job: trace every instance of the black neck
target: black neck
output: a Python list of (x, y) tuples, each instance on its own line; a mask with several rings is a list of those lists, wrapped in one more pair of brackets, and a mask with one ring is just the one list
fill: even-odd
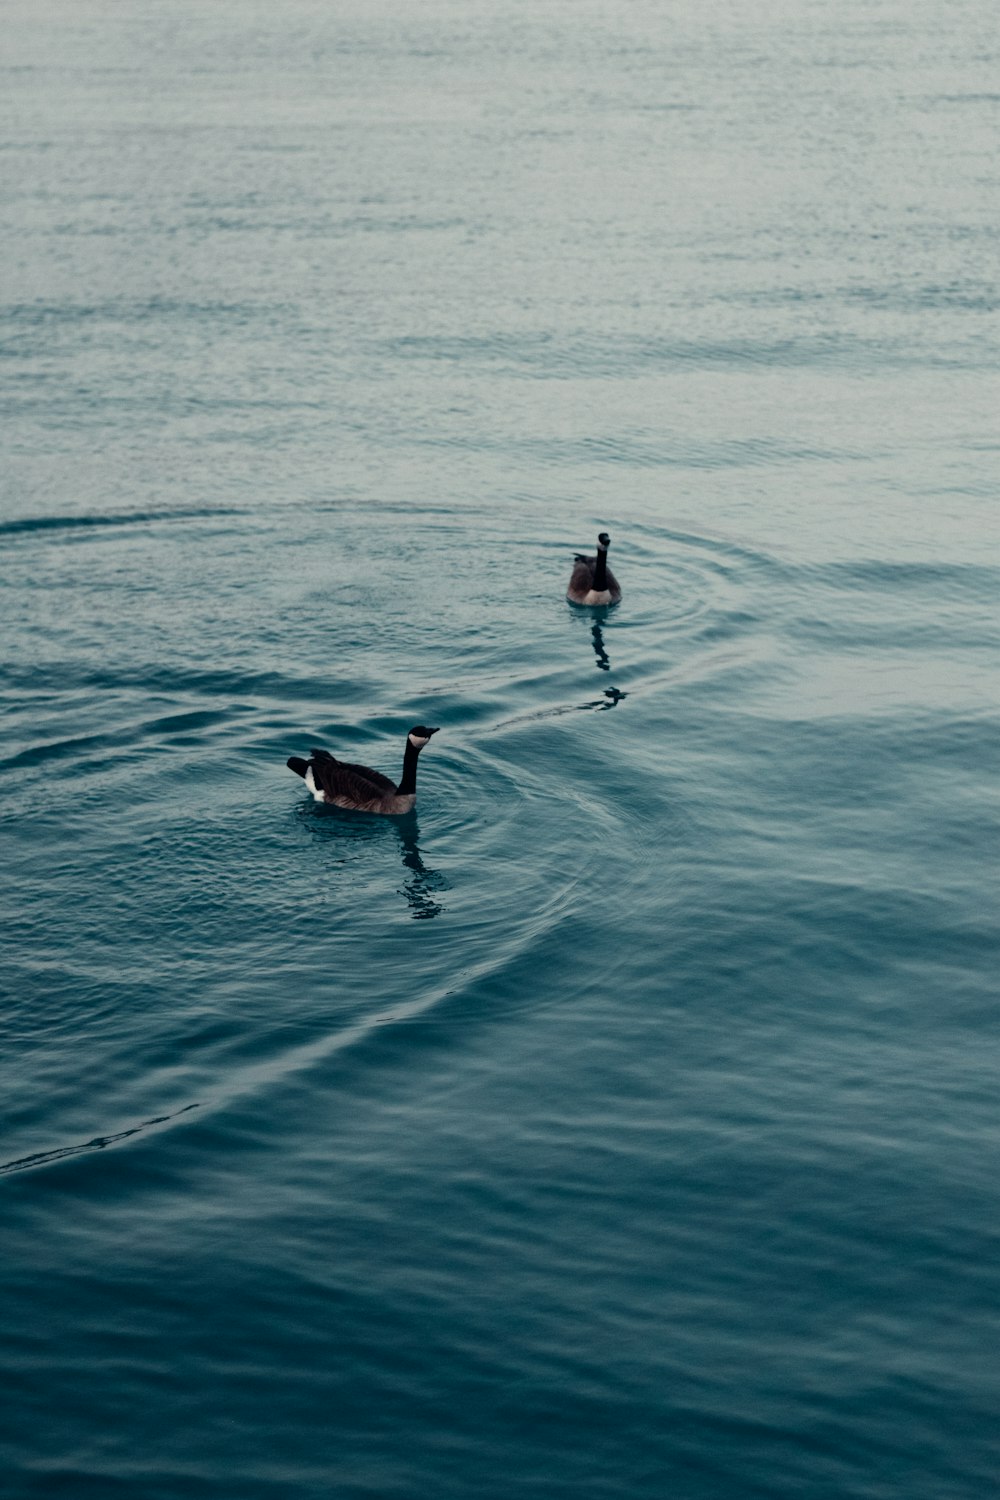
[(606, 578), (607, 568), (607, 549), (598, 546), (596, 557), (592, 586), (595, 591), (605, 590), (607, 586)]
[(407, 738), (404, 755), (403, 772), (397, 790), (400, 795), (414, 794), (416, 790), (416, 774), (419, 749)]

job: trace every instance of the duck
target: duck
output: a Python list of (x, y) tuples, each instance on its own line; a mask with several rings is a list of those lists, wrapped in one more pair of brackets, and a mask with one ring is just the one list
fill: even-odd
[(598, 537), (596, 557), (576, 553), (574, 566), (567, 592), (568, 602), (586, 606), (617, 604), (623, 595), (616, 578), (607, 567), (607, 552), (611, 539), (607, 532), (601, 532)]
[(288, 759), (287, 766), (304, 780), (315, 801), (346, 809), (392, 816), (407, 814), (415, 807), (417, 762), (420, 752), (439, 728), (416, 725), (408, 731), (405, 745), (402, 776), (398, 785), (380, 772), (358, 764), (342, 762), (324, 749), (312, 749), (308, 761), (294, 755)]

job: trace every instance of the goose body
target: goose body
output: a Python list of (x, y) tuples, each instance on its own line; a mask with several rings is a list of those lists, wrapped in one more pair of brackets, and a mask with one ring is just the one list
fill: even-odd
[(309, 761), (293, 756), (287, 762), (288, 767), (301, 777), (316, 801), (348, 809), (385, 815), (401, 815), (412, 811), (416, 800), (416, 772), (419, 753), (437, 729), (420, 725), (412, 728), (407, 735), (402, 775), (398, 786), (380, 772), (358, 764), (341, 762), (324, 749), (312, 749)]
[(606, 532), (601, 532), (598, 538), (596, 557), (577, 553), (567, 592), (568, 601), (579, 605), (590, 606), (615, 604), (622, 598), (622, 591), (615, 577), (607, 567), (607, 554), (610, 538)]

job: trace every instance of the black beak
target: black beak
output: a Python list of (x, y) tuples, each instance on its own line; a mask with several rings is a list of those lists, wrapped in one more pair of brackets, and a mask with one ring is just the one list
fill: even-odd
[(430, 728), (425, 729), (428, 736), (435, 734), (439, 731), (440, 726), (436, 727)]

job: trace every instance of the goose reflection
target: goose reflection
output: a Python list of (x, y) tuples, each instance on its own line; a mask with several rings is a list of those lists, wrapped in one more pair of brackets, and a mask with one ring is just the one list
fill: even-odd
[(444, 909), (443, 905), (435, 898), (435, 894), (448, 889), (448, 883), (442, 875), (424, 864), (417, 842), (419, 831), (415, 815), (395, 820), (396, 831), (401, 847), (403, 864), (409, 874), (400, 890), (410, 907), (414, 919), (430, 919), (440, 914)]
[(604, 697), (606, 701), (598, 705), (599, 709), (604, 710), (611, 709), (615, 707), (629, 695), (625, 692), (620, 690), (615, 687), (611, 687), (604, 690)]
[(611, 666), (610, 659), (605, 647), (601, 625), (599, 621), (595, 621), (592, 626), (592, 636), (593, 646), (597, 660), (598, 669), (609, 671)]
[[(610, 657), (605, 646), (602, 624), (602, 620), (607, 612), (602, 610), (600, 618), (594, 620), (591, 626), (592, 644), (599, 670), (610, 671), (611, 667)], [(615, 707), (628, 695), (614, 686), (604, 689), (602, 698), (578, 706), (587, 709), (607, 710)]]
[(313, 835), (323, 841), (335, 866), (350, 868), (365, 847), (386, 847), (383, 841), (397, 839), (407, 877), (397, 892), (404, 896), (414, 918), (427, 919), (437, 916), (445, 909), (435, 894), (451, 888), (443, 875), (425, 865), (418, 845), (419, 829), (415, 813), (390, 817), (382, 817), (346, 812), (328, 805), (318, 804), (311, 800), (299, 807), (298, 812)]
[(620, 690), (615, 687), (604, 689), (602, 697), (576, 706), (582, 710), (590, 710), (605, 711), (614, 708), (627, 697), (628, 693)]

